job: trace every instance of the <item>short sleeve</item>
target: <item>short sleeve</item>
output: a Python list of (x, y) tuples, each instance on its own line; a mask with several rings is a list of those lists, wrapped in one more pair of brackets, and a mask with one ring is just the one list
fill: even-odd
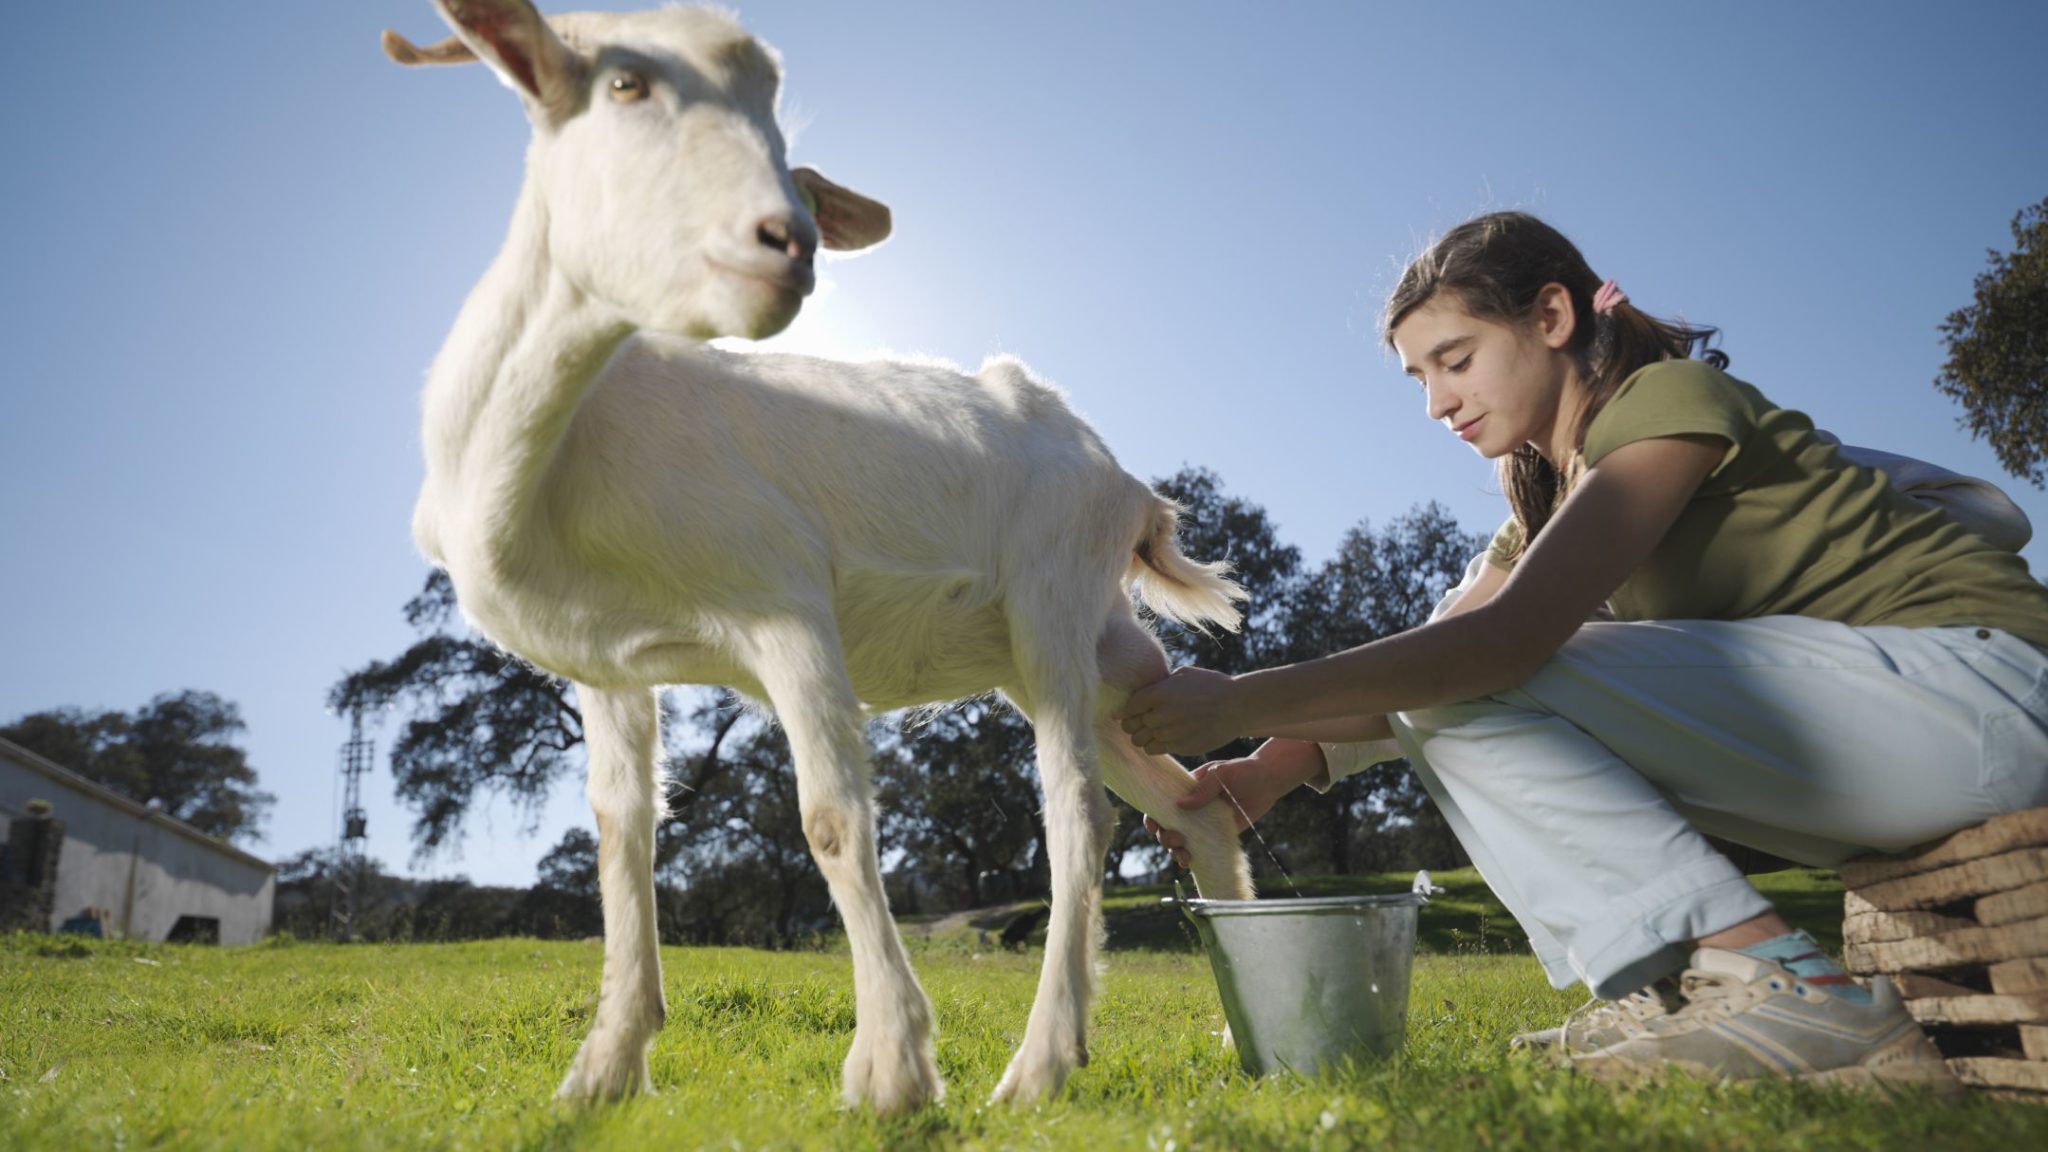
[(1317, 793), (1326, 793), (1338, 782), (1380, 763), (1402, 758), (1404, 753), (1393, 738), (1352, 743), (1321, 743), (1326, 771), (1306, 783)]
[(1518, 521), (1509, 518), (1494, 535), (1486, 551), (1487, 563), (1504, 571), (1512, 571), (1523, 546), (1522, 528)]
[(1680, 435), (1712, 435), (1728, 441), (1730, 448), (1715, 471), (1727, 466), (1756, 427), (1756, 415), (1734, 380), (1710, 364), (1692, 360), (1668, 360), (1645, 366), (1626, 379), (1594, 418), (1586, 433), (1583, 451), (1586, 466), (1591, 467), (1615, 449), (1634, 441)]

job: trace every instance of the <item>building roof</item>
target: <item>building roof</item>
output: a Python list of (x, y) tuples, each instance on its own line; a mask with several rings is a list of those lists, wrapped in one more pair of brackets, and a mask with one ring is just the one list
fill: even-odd
[(103, 786), (27, 749), (0, 738), (0, 755), (28, 769), (145, 821), (157, 825), (210, 849), (273, 873), (277, 870), (274, 865), (204, 833), (188, 824)]

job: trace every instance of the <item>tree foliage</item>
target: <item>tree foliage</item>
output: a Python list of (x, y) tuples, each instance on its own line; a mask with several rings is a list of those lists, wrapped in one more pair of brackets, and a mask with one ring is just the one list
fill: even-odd
[(1966, 413), (1963, 422), (1975, 438), (1988, 438), (2004, 468), (2038, 486), (2044, 485), (2044, 467), (2048, 467), (2048, 198), (2019, 212), (2011, 224), (2015, 247), (2010, 254), (1988, 251), (1990, 267), (1975, 278), (1973, 303), (1950, 314), (1939, 327), (1949, 356), (1934, 386), (1962, 404)]
[(504, 796), (530, 813), (537, 812), (557, 780), (582, 762), (573, 752), (582, 742), (582, 724), (568, 684), (472, 634), (454, 632), (456, 597), (446, 572), (434, 570), (403, 612), (422, 637), (397, 658), (372, 663), (347, 675), (330, 690), (328, 704), (334, 711), (374, 714), (393, 707), (410, 714), (391, 750), (390, 761), (397, 797), (415, 812), (413, 837), (416, 858), (428, 857), (460, 837), (463, 819), (480, 794)]
[(914, 714), (895, 733), (878, 763), (877, 808), (885, 840), (902, 858), (897, 870), (912, 874), (911, 899), (927, 890), (938, 905), (974, 907), (992, 900), (1045, 891), (1049, 882), (1032, 729), (1018, 712), (993, 697), (982, 697), (933, 714)]
[(672, 789), (672, 813), (660, 830), (658, 855), (665, 875), (683, 882), (679, 905), (673, 906), (671, 932), (685, 943), (738, 943), (788, 946), (832, 927), (831, 900), (824, 881), (812, 861), (798, 803), (797, 780), (783, 729), (758, 716), (729, 707), (705, 710), (725, 717), (717, 768), (697, 775), (694, 785)]
[(595, 836), (585, 828), (575, 827), (567, 830), (555, 847), (542, 857), (537, 866), (537, 882), (539, 886), (559, 891), (567, 895), (596, 899), (599, 895), (598, 846)]
[[(356, 883), (352, 937), (364, 942), (472, 940), (514, 935), (561, 939), (585, 938), (601, 933), (601, 914), (593, 879), (590, 891), (573, 891), (555, 887), (544, 869), (542, 881), (529, 889), (475, 885), (462, 875), (418, 880), (390, 874), (378, 860), (368, 858)], [(304, 938), (324, 937), (330, 934), (334, 894), (335, 855), (332, 847), (308, 850), (278, 863), (273, 930)], [(588, 833), (573, 829), (548, 859), (573, 857), (581, 846), (590, 844)]]
[(1184, 467), (1179, 473), (1154, 481), (1155, 490), (1185, 507), (1179, 538), (1184, 552), (1203, 561), (1225, 560), (1232, 565), (1231, 577), (1246, 590), (1244, 625), (1238, 633), (1214, 632), (1205, 636), (1164, 620), (1158, 629), (1175, 660), (1234, 674), (1289, 660), (1287, 624), (1302, 575), (1299, 548), (1280, 542), (1277, 530), (1262, 506), (1224, 492), (1220, 476), (1206, 468)]
[[(1304, 579), (1288, 612), (1288, 649), (1297, 660), (1349, 648), (1423, 624), (1440, 598), (1459, 581), (1467, 561), (1484, 545), (1484, 537), (1464, 532), (1446, 508), (1433, 502), (1415, 508), (1376, 532), (1364, 521), (1346, 533), (1335, 556)], [(1291, 798), (1274, 814), (1275, 835), (1294, 846), (1303, 865), (1334, 874), (1420, 866), (1442, 867), (1465, 863), (1464, 854), (1405, 761), (1390, 761), (1335, 784), (1327, 795), (1308, 801), (1304, 795)]]
[(190, 690), (161, 694), (133, 713), (91, 712), (67, 707), (26, 715), (0, 730), (0, 735), (70, 770), (221, 840), (252, 842), (262, 839), (260, 826), (275, 797), (257, 788), (257, 774), (233, 739), (247, 728), (236, 705), (208, 691)]

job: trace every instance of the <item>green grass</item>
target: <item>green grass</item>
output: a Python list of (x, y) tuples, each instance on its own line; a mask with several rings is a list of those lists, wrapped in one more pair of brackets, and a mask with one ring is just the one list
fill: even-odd
[[(946, 1102), (915, 1117), (886, 1121), (838, 1107), (837, 1073), (853, 1028), (850, 970), (844, 953), (665, 949), (670, 1018), (652, 1053), (658, 1095), (600, 1109), (562, 1106), (550, 1098), (588, 1022), (601, 962), (597, 944), (516, 940), (454, 945), (339, 946), (281, 943), (236, 950), (17, 937), (0, 939), (0, 1148), (1069, 1148), (1538, 1148), (2023, 1148), (2048, 1146), (2048, 1106), (1860, 1097), (1781, 1084), (1718, 1087), (1681, 1080), (1627, 1092), (1504, 1056), (1504, 1040), (1517, 1030), (1554, 1024), (1580, 997), (1549, 989), (1528, 956), (1480, 950), (1510, 947), (1515, 929), (1468, 873), (1439, 876), (1452, 890), (1425, 912), (1405, 1049), (1397, 1058), (1310, 1082), (1246, 1079), (1215, 1040), (1222, 1018), (1206, 963), (1169, 921), (1149, 928), (1158, 893), (1120, 893), (1109, 903), (1113, 939), (1157, 940), (1159, 948), (1113, 952), (1093, 1021), (1091, 1066), (1076, 1072), (1060, 1100), (1034, 1111), (983, 1107), (1023, 1026), (1041, 956), (981, 948), (974, 927), (911, 939), (922, 978), (938, 1009)], [(1766, 878), (1780, 904), (1799, 916), (1840, 902), (1825, 873)], [(1397, 888), (1401, 878), (1381, 877), (1365, 888)]]

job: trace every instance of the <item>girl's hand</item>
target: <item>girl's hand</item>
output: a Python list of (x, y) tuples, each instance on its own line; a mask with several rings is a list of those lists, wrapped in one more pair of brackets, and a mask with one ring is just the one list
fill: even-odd
[[(1176, 802), (1179, 808), (1191, 810), (1218, 800), (1232, 805), (1236, 826), (1240, 832), (1268, 813), (1280, 798), (1324, 770), (1323, 754), (1316, 744), (1303, 741), (1271, 739), (1247, 757), (1207, 763), (1194, 770), (1196, 788)], [(1189, 863), (1183, 835), (1165, 827), (1148, 815), (1143, 825), (1183, 868)]]
[(1200, 754), (1220, 746), (1245, 733), (1236, 713), (1236, 680), (1232, 676), (1194, 667), (1185, 667), (1133, 693), (1122, 710), (1122, 728), (1146, 753)]

